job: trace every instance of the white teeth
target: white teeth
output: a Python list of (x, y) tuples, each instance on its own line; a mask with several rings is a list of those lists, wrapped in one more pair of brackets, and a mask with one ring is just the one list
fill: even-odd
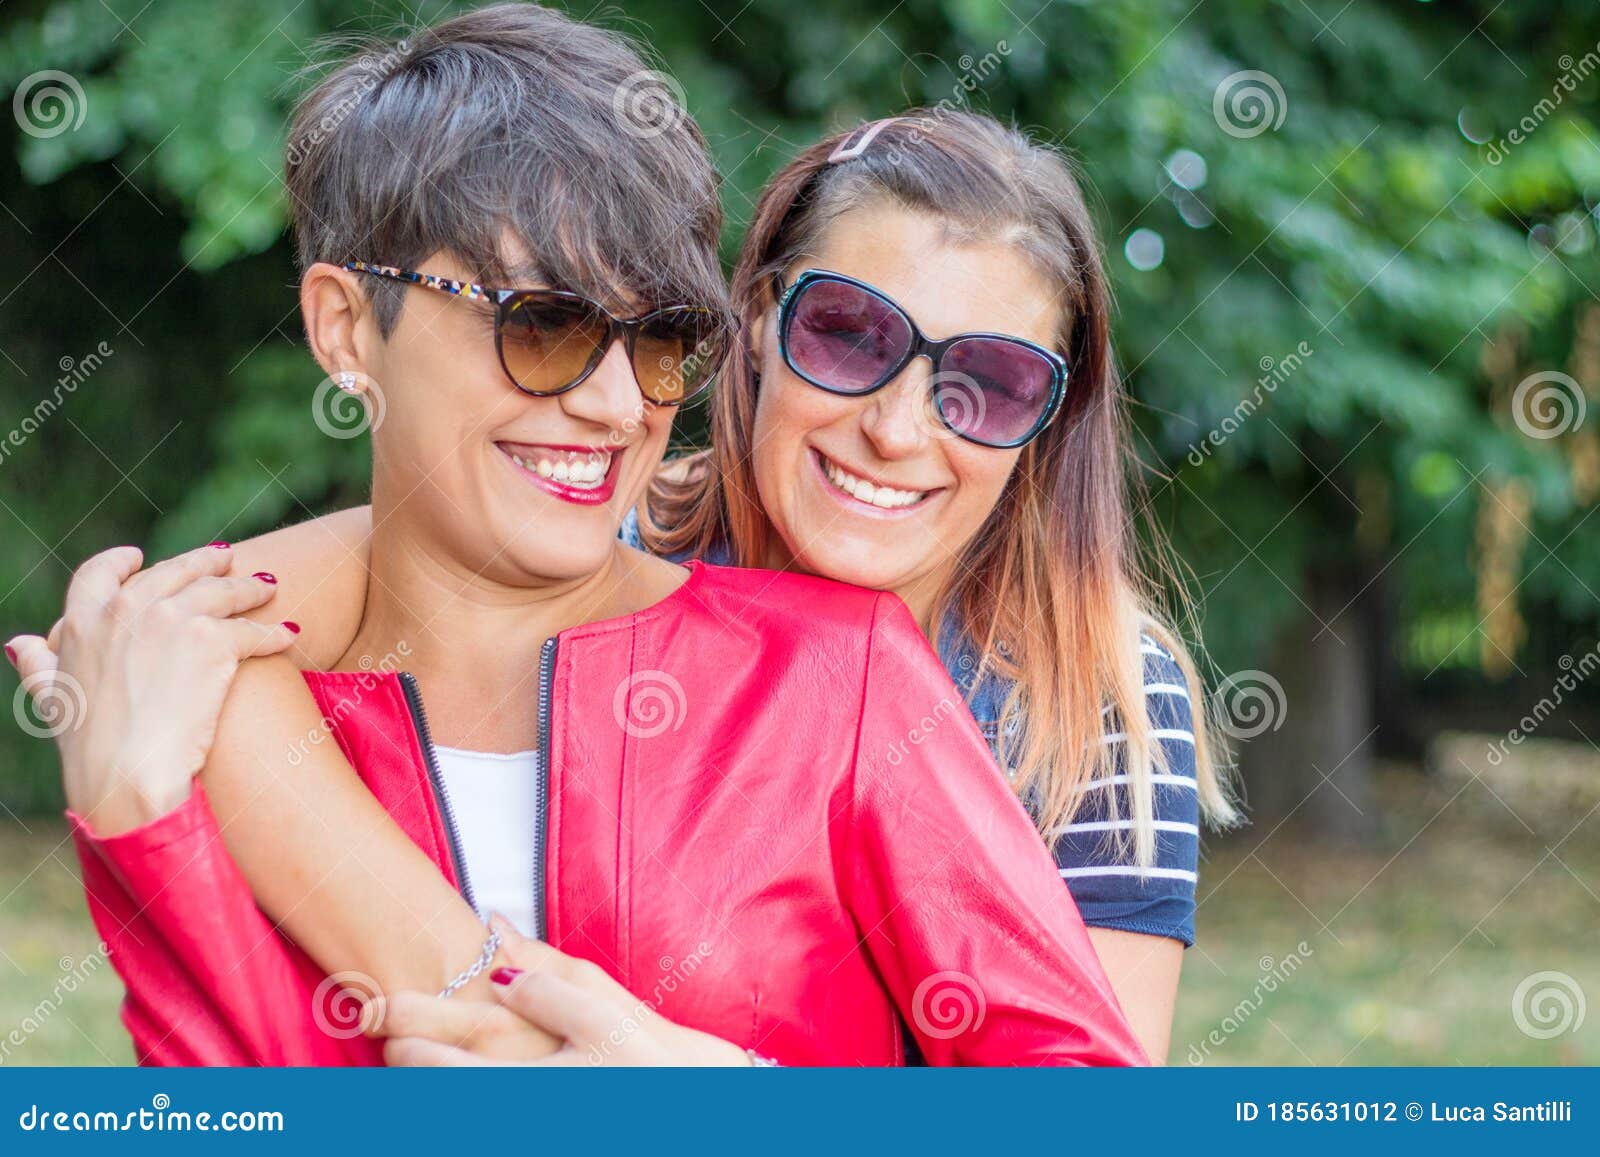
[(858, 500), (883, 509), (895, 509), (915, 504), (925, 496), (926, 492), (898, 490), (885, 486), (877, 486), (845, 471), (830, 459), (823, 457), (825, 472), (830, 481), (840, 489)]
[(507, 451), (508, 455), (517, 466), (546, 479), (581, 488), (596, 488), (604, 481), (612, 460), (612, 452), (600, 451), (579, 454), (574, 452), (543, 451), (525, 456)]

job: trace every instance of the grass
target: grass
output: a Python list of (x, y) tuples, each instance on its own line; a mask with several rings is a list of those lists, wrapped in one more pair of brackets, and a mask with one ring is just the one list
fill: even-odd
[[(1382, 834), (1378, 847), (1357, 852), (1320, 845), (1296, 827), (1246, 829), (1202, 864), (1197, 946), (1186, 957), (1170, 1058), (1173, 1064), (1270, 1065), (1600, 1065), (1600, 1008), (1567, 1031), (1541, 1037), (1519, 1029), (1518, 1016), (1537, 1034), (1577, 1020), (1577, 1010), (1589, 997), (1600, 1001), (1600, 810), (1580, 808), (1536, 819), (1537, 807), (1473, 779), (1429, 779), (1394, 768), (1380, 779)], [(1540, 972), (1564, 975), (1529, 980), (1517, 1012), (1512, 1005), (1520, 986)]]
[(61, 820), (29, 817), (22, 821), (8, 815), (0, 824), (0, 994), (0, 1065), (124, 1065), (133, 1063), (132, 1047), (117, 1018), (123, 986), (99, 951), (99, 938), (87, 913), (74, 849)]
[[(1393, 768), (1382, 778), (1383, 832), (1378, 846), (1358, 851), (1322, 846), (1297, 827), (1259, 825), (1215, 846), (1202, 868), (1199, 943), (1186, 957), (1170, 1060), (1176, 1065), (1429, 1064), (1600, 1064), (1600, 1008), (1574, 1029), (1543, 1039), (1520, 1030), (1512, 1002), (1520, 984), (1536, 973), (1564, 973), (1556, 983), (1600, 1000), (1600, 811), (1571, 810), (1563, 817), (1524, 822), (1530, 812), (1476, 781), (1434, 781)], [(17, 1065), (126, 1064), (132, 1053), (116, 1017), (121, 986), (108, 966), (92, 967), (97, 941), (78, 890), (76, 857), (59, 821), (31, 819), (0, 828), (0, 1063)], [(1560, 988), (1550, 988), (1544, 1001), (1534, 995), (1522, 1020), (1536, 1031), (1561, 1019)], [(84, 975), (66, 992), (65, 977)]]

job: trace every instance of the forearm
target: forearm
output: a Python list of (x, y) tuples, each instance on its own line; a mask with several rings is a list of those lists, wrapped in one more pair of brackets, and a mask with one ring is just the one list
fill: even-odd
[(202, 1065), (378, 1064), (378, 1048), (355, 1031), (339, 1031), (340, 995), (323, 982), (321, 969), (279, 935), (253, 902), (246, 884), (223, 849), (204, 791), (198, 789), (167, 816), (121, 835), (101, 835), (79, 815), (70, 816), (90, 913), (127, 991), (123, 1017), (141, 1064)]
[(1096, 952), (1128, 1021), (1152, 1063), (1164, 1065), (1168, 1055), (1177, 992), (1184, 951), (1182, 942), (1165, 937), (1091, 926), (1088, 931)]
[[(222, 836), (262, 909), (329, 973), (353, 971), (370, 978), (382, 993), (410, 990), (437, 992), (478, 957), (487, 935), (484, 925), (430, 859), (405, 835), (361, 781), (334, 742), (306, 742), (327, 727), (297, 670), (282, 659), (245, 664), (227, 701), (213, 754), (201, 777), (220, 821)], [(461, 991), (464, 996), (487, 999), (491, 991), (485, 974)]]

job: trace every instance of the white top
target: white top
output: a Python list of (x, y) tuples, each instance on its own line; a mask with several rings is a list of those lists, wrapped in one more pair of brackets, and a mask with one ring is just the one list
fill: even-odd
[(435, 754), (457, 828), (466, 872), (480, 916), (500, 913), (528, 937), (535, 934), (533, 879), (536, 800), (537, 752), (530, 751), (507, 754), (482, 753), (435, 745)]

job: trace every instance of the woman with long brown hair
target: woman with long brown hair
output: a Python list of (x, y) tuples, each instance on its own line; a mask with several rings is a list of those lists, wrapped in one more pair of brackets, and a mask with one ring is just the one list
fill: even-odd
[[(746, 356), (727, 367), (712, 401), (710, 449), (676, 463), (658, 481), (646, 510), (641, 540), (658, 553), (815, 573), (900, 594), (929, 634), (1055, 854), (1126, 1010), (1152, 1057), (1165, 1056), (1182, 945), (1191, 943), (1200, 814), (1220, 825), (1236, 819), (1198, 694), (1201, 685), (1184, 647), (1159, 610), (1161, 588), (1150, 572), (1172, 577), (1157, 530), (1142, 549), (1126, 405), (1109, 342), (1111, 298), (1091, 217), (1065, 159), (985, 115), (923, 109), (829, 137), (804, 150), (773, 179), (760, 198), (733, 276), (732, 295), (746, 334)], [(796, 365), (805, 325), (846, 330), (853, 359), (879, 343), (896, 353), (904, 324), (887, 301), (930, 335), (1014, 328), (1065, 357), (1065, 396), (1029, 430), (1013, 384), (986, 378), (983, 365), (907, 363), (885, 382), (829, 351)], [(845, 274), (884, 295), (814, 280), (799, 291), (828, 298), (812, 315), (802, 301), (779, 302), (810, 269)], [(871, 512), (884, 485), (908, 504)], [(836, 480), (857, 491), (867, 475), (868, 504), (851, 492), (841, 503)]]

